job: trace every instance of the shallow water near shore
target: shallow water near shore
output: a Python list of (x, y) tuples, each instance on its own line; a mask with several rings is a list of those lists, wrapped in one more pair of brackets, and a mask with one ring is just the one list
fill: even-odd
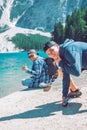
[[(21, 90), (24, 88), (26, 88), (21, 85), (21, 81), (23, 78), (27, 78), (29, 75), (22, 71), (22, 66), (26, 64), (30, 69), (32, 65), (32, 63), (29, 59), (27, 55), (27, 52), (17, 52), (15, 53), (0, 53), (0, 98), (16, 91)], [(43, 52), (39, 51), (40, 56), (46, 57), (46, 56)]]
[[(21, 80), (24, 78), (28, 78), (29, 75), (22, 71), (22, 67), (25, 63), (30, 69), (32, 65), (32, 62), (28, 59), (27, 52), (19, 52), (21, 53), (17, 52), (19, 53), (0, 53), (0, 98), (12, 93), (17, 91), (25, 89), (25, 87), (21, 85)], [(87, 82), (87, 71), (85, 72), (83, 72), (79, 78), (75, 77), (73, 77), (74, 80), (78, 87), (82, 87), (82, 86), (86, 87), (87, 85), (86, 86)], [(57, 82), (55, 82), (55, 89), (58, 89), (58, 87), (61, 87), (61, 81), (59, 77), (57, 80)], [(40, 56), (46, 57), (46, 55), (41, 51), (39, 52)]]

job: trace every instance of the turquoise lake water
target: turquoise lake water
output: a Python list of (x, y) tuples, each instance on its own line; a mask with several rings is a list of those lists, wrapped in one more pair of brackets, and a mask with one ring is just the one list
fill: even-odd
[[(18, 53), (0, 53), (0, 98), (9, 94), (23, 89), (23, 86), (21, 85), (21, 81), (23, 78), (27, 78), (28, 77), (28, 73), (27, 75), (26, 73), (22, 71), (22, 67), (25, 63), (28, 67), (30, 67), (31, 69), (32, 63), (29, 59), (27, 55), (27, 52), (22, 52)], [(46, 54), (44, 52), (40, 51), (39, 50), (39, 55), (45, 57), (46, 57)]]

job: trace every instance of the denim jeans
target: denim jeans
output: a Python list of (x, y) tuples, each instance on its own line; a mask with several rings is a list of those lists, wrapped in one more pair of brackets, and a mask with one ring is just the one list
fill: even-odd
[(33, 79), (31, 78), (26, 78), (28, 79), (23, 79), (22, 81), (22, 85), (30, 87), (30, 88), (33, 87)]

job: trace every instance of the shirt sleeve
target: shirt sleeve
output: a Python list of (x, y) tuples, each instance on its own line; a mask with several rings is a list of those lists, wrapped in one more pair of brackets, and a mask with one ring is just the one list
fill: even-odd
[(31, 69), (27, 69), (27, 71), (26, 72), (36, 77), (37, 78), (39, 78), (41, 74), (43, 66), (44, 65), (38, 62), (34, 62), (33, 66), (33, 70)]
[(79, 76), (81, 72), (82, 60), (82, 52), (81, 51), (76, 49), (77, 50), (74, 49), (73, 51), (69, 49), (67, 49), (64, 56), (64, 60), (61, 60), (59, 64), (60, 68), (61, 66), (64, 72), (65, 71), (67, 73), (77, 76)]
[(62, 94), (64, 97), (68, 97), (67, 96), (69, 90), (70, 82), (70, 75), (68, 73), (64, 72), (63, 73), (62, 86), (63, 86), (62, 90)]

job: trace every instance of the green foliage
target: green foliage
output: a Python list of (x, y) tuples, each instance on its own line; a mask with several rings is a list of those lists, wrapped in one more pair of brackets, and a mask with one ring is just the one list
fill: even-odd
[(54, 41), (59, 42), (57, 43), (62, 43), (62, 40), (63, 42), (66, 38), (75, 39), (73, 40), (78, 40), (87, 42), (87, 9), (83, 8), (85, 9), (77, 10), (76, 10), (71, 14), (73, 15), (68, 15), (66, 21), (65, 26), (61, 25), (61, 24), (60, 22), (56, 24), (55, 24), (54, 28), (54, 32), (52, 33), (53, 35)]
[(4, 32), (9, 29), (8, 25), (4, 25), (3, 27), (0, 27), (0, 33)]
[(51, 34), (54, 36), (53, 39), (54, 41), (60, 44), (63, 40), (64, 38), (64, 29), (62, 24), (60, 23), (62, 22), (59, 22), (55, 24), (53, 33)]
[(68, 38), (66, 37), (74, 39), (75, 40), (80, 40), (85, 41), (86, 40), (84, 36), (87, 29), (87, 24), (85, 18), (87, 14), (86, 15), (86, 10), (84, 9), (80, 9), (82, 10), (77, 10), (73, 13), (72, 14), (72, 15), (67, 17), (66, 21), (65, 32), (65, 38)]
[(13, 37), (12, 38), (11, 40), (16, 46), (17, 47), (21, 49), (27, 50), (32, 49), (40, 50), (43, 49), (43, 44), (51, 39), (45, 36), (42, 36), (38, 34), (33, 35), (35, 34), (33, 34), (27, 35), (19, 33), (17, 34)]

